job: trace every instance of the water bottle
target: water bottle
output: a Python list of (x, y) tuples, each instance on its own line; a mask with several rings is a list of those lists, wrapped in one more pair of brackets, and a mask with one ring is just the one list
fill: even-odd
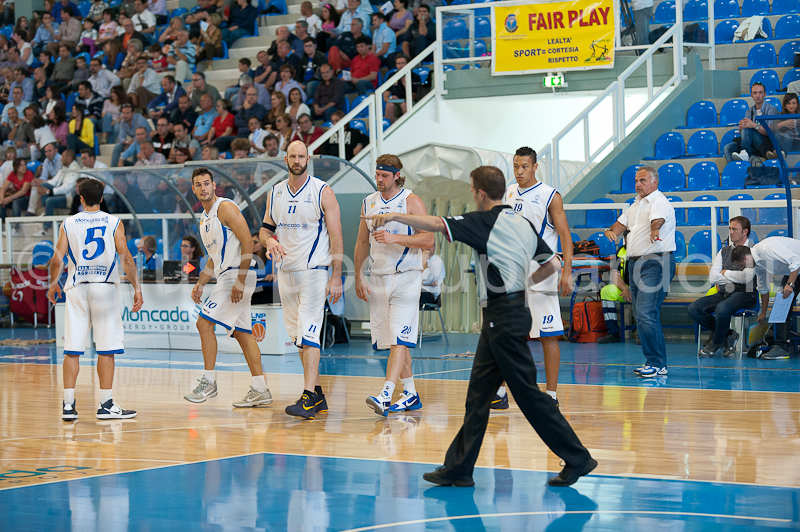
[(143, 274), (145, 259), (143, 252), (139, 251), (136, 256), (136, 261), (137, 275), (140, 282), (143, 278)]

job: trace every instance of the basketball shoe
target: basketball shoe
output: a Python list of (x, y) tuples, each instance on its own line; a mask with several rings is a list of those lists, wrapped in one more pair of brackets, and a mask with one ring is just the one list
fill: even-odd
[(191, 393), (184, 396), (185, 400), (195, 403), (200, 403), (204, 402), (209, 398), (217, 396), (218, 392), (216, 383), (210, 383), (205, 375), (199, 380), (199, 384)]

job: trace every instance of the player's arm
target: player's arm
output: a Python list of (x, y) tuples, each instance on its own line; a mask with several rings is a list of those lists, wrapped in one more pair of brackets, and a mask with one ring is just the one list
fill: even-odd
[(573, 244), (570, 230), (565, 212), (563, 206), (563, 200), (557, 191), (553, 197), (548, 209), (548, 213), (560, 238), (563, 258), (563, 266), (561, 278), (559, 285), (562, 297), (565, 297), (572, 292), (572, 270)]
[(445, 233), (446, 229), (445, 223), (441, 217), (427, 215), (409, 214), (389, 213), (372, 216), (363, 216), (364, 220), (373, 220), (373, 227), (377, 228), (385, 226), (387, 222), (395, 221), (412, 227), (416, 229), (432, 233), (437, 232)]
[(267, 195), (266, 207), (263, 222), (259, 234), (259, 238), (260, 242), (266, 251), (266, 257), (274, 260), (285, 256), (285, 251), (275, 236), (275, 232), (277, 227), (270, 215), (273, 188)]
[(325, 186), (322, 191), (321, 204), (322, 210), (325, 215), (326, 226), (329, 236), (332, 257), (331, 274), (328, 284), (326, 297), (330, 296), (332, 304), (335, 304), (343, 294), (343, 289), (341, 277), (342, 269), (343, 245), (343, 238), (340, 215), (340, 208), (337, 200), (335, 194), (329, 186)]
[(552, 275), (558, 273), (559, 262), (558, 258), (554, 256), (547, 262), (539, 267), (531, 276), (534, 283), (539, 283), (545, 280)]
[(369, 232), (364, 215), (364, 210), (362, 204), (361, 213), (361, 217), (357, 239), (354, 254), (355, 279), (356, 296), (365, 301), (369, 302), (368, 296), (371, 294), (364, 275), (363, 269), (363, 265), (369, 253)]
[(242, 299), (245, 285), (246, 278), (248, 274), (252, 258), (252, 240), (250, 236), (250, 232), (246, 222), (240, 210), (232, 202), (222, 202), (219, 208), (218, 213), (220, 222), (231, 229), (236, 237), (241, 243), (241, 251), (238, 278), (231, 291), (231, 301), (236, 304)]
[(58, 283), (63, 266), (63, 259), (67, 252), (68, 248), (68, 241), (62, 225), (59, 229), (59, 237), (55, 247), (53, 256), (49, 263), (50, 287), (49, 285), (47, 296), (51, 303), (56, 304), (57, 299), (60, 298), (62, 290)]
[[(373, 236), (377, 242), (387, 244), (397, 244), (414, 249), (426, 249), (431, 247), (434, 242), (434, 234), (430, 232), (424, 231), (419, 232), (413, 235), (397, 235), (389, 233), (385, 231), (374, 231)], [(409, 214), (418, 215), (427, 215), (427, 211), (420, 197), (411, 193), (407, 199)]]
[(134, 289), (134, 303), (132, 311), (137, 312), (141, 309), (143, 302), (141, 287), (137, 275), (136, 265), (132, 256), (128, 248), (123, 224), (119, 222), (114, 235), (115, 246), (127, 279)]

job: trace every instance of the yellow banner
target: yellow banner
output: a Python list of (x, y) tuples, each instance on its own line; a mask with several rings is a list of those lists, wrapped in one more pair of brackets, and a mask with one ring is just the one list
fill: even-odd
[(575, 1), (530, 4), (510, 6), (494, 6), (493, 50), (492, 63), (493, 74), (514, 74), (607, 68), (613, 67), (614, 57), (615, 27), (613, 0), (575, 0)]

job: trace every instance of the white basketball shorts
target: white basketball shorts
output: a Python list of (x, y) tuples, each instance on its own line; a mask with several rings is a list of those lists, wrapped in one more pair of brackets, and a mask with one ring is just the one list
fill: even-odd
[(229, 337), (236, 331), (252, 333), (251, 300), (256, 284), (256, 272), (252, 269), (247, 273), (242, 299), (237, 303), (231, 302), (231, 291), (238, 278), (239, 269), (232, 269), (223, 273), (217, 278), (216, 285), (210, 295), (204, 303), (200, 313), (200, 317), (219, 325), (225, 329)]
[(421, 285), (421, 272), (416, 270), (399, 273), (384, 275), (371, 275), (368, 279), (370, 291), (370, 327), (373, 346), (378, 349), (385, 349), (398, 345), (410, 347), (416, 347), (419, 321), (419, 305)]
[(95, 344), (98, 355), (109, 355), (120, 354), (124, 353), (123, 340), (124, 331), (117, 296), (118, 287), (114, 284), (108, 283), (81, 283), (66, 291), (65, 322), (65, 338), (64, 355), (82, 355), (88, 342), (90, 330), (94, 329)]
[(285, 327), (289, 335), (298, 347), (307, 346), (320, 348), (320, 338), (324, 315), (324, 308), (329, 274), (327, 269), (312, 269), (310, 270), (290, 271), (278, 270), (278, 284), (284, 318)]
[(550, 293), (544, 293), (527, 291), (527, 300), (532, 318), (532, 324), (530, 334), (530, 338), (535, 338), (557, 336), (564, 334), (563, 325), (558, 296)]

